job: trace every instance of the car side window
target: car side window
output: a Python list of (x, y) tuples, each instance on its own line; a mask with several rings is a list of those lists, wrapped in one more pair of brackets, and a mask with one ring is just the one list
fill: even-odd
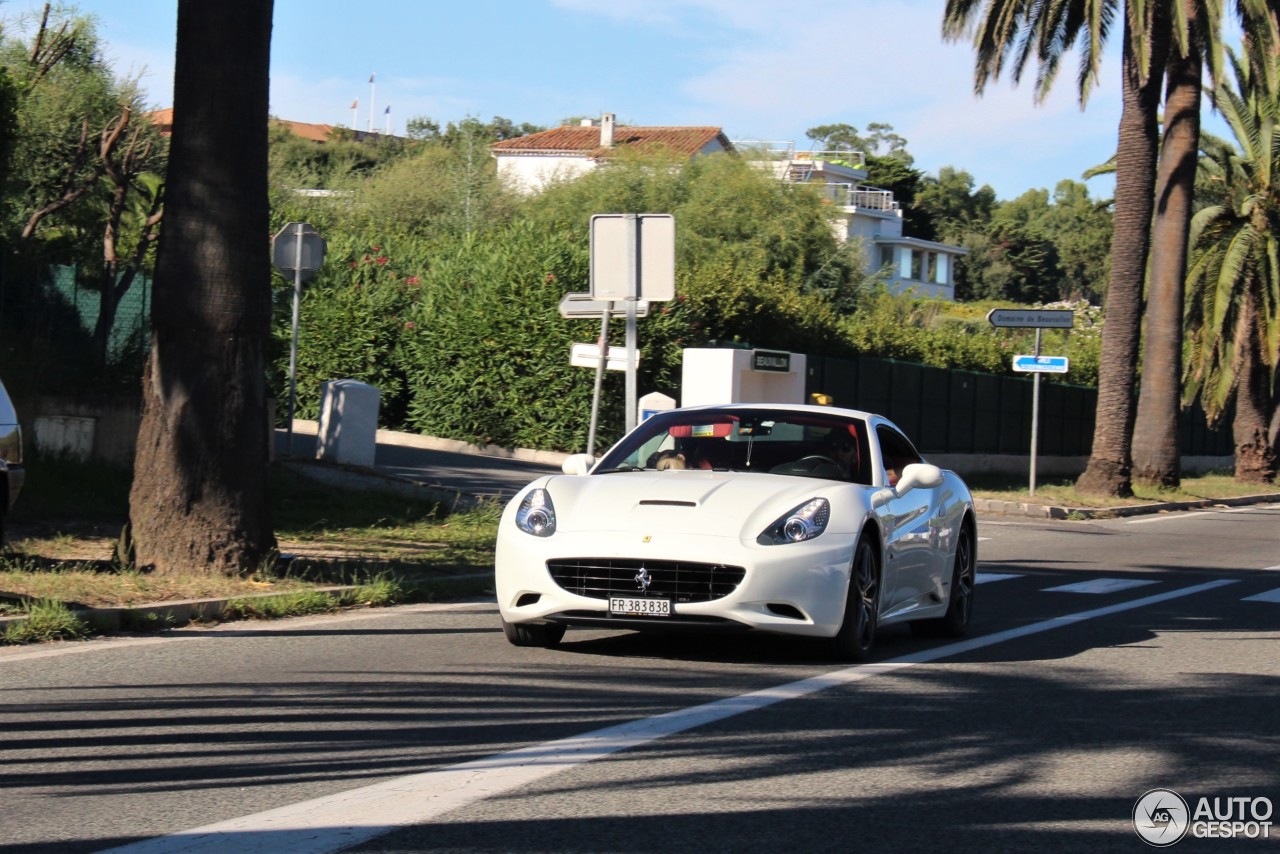
[(877, 437), (879, 441), (887, 483), (891, 486), (896, 484), (904, 468), (908, 465), (922, 462), (922, 459), (909, 440), (899, 432), (885, 425), (878, 425), (877, 430)]

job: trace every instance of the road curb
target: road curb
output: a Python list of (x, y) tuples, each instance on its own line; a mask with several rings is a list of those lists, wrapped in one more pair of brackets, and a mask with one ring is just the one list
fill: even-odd
[(975, 510), (982, 516), (1010, 516), (1030, 518), (1060, 520), (1083, 520), (1128, 517), (1202, 508), (1246, 506), (1256, 504), (1280, 502), (1280, 492), (1227, 498), (1167, 502), (1100, 508), (1074, 507), (988, 499), (974, 499)]
[[(298, 590), (268, 592), (235, 596), (150, 603), (133, 606), (81, 608), (71, 609), (72, 614), (100, 633), (114, 633), (123, 630), (135, 630), (142, 631), (178, 627), (200, 620), (220, 620), (229, 602), (287, 596), (297, 592), (315, 592), (324, 594), (336, 599), (345, 591), (358, 588), (354, 584), (316, 588), (302, 588)], [(27, 616), (0, 617), (0, 635), (10, 625), (27, 621)]]

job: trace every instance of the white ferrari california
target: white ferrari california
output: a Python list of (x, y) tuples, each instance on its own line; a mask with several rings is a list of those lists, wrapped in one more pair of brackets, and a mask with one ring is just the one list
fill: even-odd
[(496, 544), (496, 591), (505, 637), (518, 646), (554, 646), (569, 626), (634, 630), (748, 630), (825, 638), (841, 660), (866, 659), (880, 627), (905, 622), (923, 633), (958, 637), (966, 631), (972, 611), (977, 542), (976, 519), (970, 492), (959, 476), (925, 462), (902, 432), (885, 418), (865, 412), (824, 406), (768, 404), (736, 404), (670, 410), (646, 419), (597, 461), (585, 454), (568, 457), (561, 475), (542, 476), (522, 489), (504, 509)]

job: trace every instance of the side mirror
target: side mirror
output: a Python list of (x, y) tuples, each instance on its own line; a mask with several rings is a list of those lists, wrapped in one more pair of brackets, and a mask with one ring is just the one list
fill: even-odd
[(938, 466), (922, 463), (908, 464), (904, 469), (895, 487), (886, 487), (873, 494), (871, 501), (873, 508), (878, 508), (895, 498), (900, 497), (915, 488), (934, 488), (942, 484), (943, 478), (942, 470)]
[(924, 463), (908, 464), (904, 469), (895, 488), (899, 496), (915, 488), (934, 488), (940, 485), (943, 479), (942, 470), (937, 466)]
[(569, 475), (579, 476), (588, 474), (596, 461), (593, 455), (583, 453), (571, 455), (564, 460), (562, 464), (562, 470), (564, 474)]

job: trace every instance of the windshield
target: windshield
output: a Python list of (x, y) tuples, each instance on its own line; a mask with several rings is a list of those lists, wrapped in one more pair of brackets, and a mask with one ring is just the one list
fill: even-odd
[(598, 474), (645, 470), (699, 470), (746, 471), (871, 483), (866, 424), (862, 419), (816, 413), (763, 409), (673, 411), (662, 413), (645, 421), (605, 455), (593, 473)]

